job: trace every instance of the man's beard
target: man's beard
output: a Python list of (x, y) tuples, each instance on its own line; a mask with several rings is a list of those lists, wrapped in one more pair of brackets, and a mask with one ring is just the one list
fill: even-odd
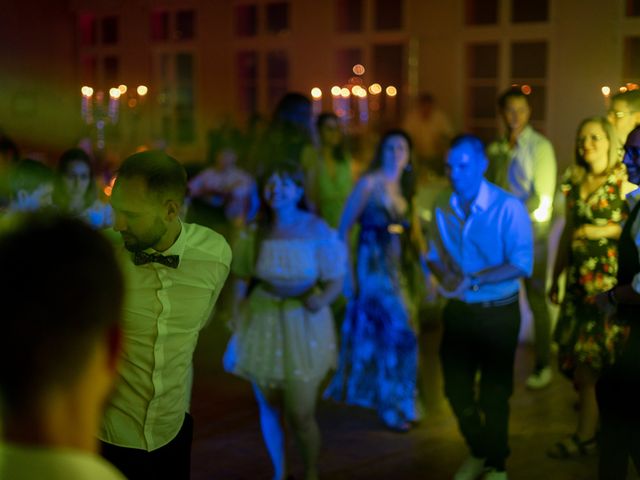
[[(167, 231), (167, 228), (158, 217), (156, 219), (152, 228), (142, 236), (136, 236), (126, 232), (122, 234), (125, 248), (131, 252), (136, 252), (143, 251), (156, 245), (160, 241)], [(131, 240), (127, 241), (127, 236)]]

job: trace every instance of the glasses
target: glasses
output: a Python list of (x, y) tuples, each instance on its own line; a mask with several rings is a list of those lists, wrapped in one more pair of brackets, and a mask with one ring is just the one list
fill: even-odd
[(632, 114), (635, 112), (627, 111), (628, 112), (623, 111), (609, 110), (609, 114), (617, 119), (621, 119)]

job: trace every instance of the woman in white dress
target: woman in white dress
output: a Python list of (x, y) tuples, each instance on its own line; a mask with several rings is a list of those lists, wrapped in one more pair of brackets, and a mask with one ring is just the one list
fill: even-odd
[(266, 208), (260, 224), (241, 235), (235, 247), (232, 270), (236, 277), (237, 312), (233, 335), (225, 355), (225, 366), (227, 370), (252, 382), (260, 410), (260, 419), (264, 439), (275, 469), (274, 479), (280, 480), (286, 477), (283, 418), (292, 430), (303, 458), (306, 480), (316, 479), (320, 436), (315, 417), (315, 409), (320, 383), (336, 362), (336, 340), (330, 304), (340, 294), (345, 267), (345, 248), (335, 232), (320, 218), (304, 210), (303, 172), (297, 164), (281, 163), (265, 174), (261, 190)]

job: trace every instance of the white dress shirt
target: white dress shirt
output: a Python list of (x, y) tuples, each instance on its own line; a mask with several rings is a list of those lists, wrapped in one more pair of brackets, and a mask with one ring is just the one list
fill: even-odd
[(0, 443), (0, 479), (11, 480), (125, 480), (124, 476), (113, 466), (101, 457), (96, 454), (70, 449), (37, 447), (25, 446), (7, 443)]
[[(447, 270), (462, 276), (469, 276), (490, 268), (508, 264), (518, 268), (527, 276), (531, 274), (533, 266), (533, 234), (531, 222), (528, 214), (522, 203), (515, 197), (487, 181), (483, 180), (476, 198), (471, 205), (469, 217), (465, 218), (456, 194), (452, 192), (448, 202), (435, 208), (435, 219), (436, 231), (432, 233), (427, 259), (442, 266)], [(495, 283), (483, 284), (476, 290), (470, 288), (461, 293), (459, 300), (469, 303), (487, 302), (504, 299), (517, 293), (519, 289), (518, 278)]]
[(231, 250), (223, 237), (209, 229), (198, 225), (183, 223), (181, 232), (175, 243), (161, 255), (179, 255), (179, 266), (175, 269), (156, 263), (134, 266), (131, 255), (121, 242), (117, 249), (120, 253), (127, 285), (124, 319), (124, 335), (123, 356), (116, 388), (105, 413), (100, 439), (114, 445), (151, 451), (167, 444), (174, 438), (182, 426), (190, 401), (192, 358), (200, 331), (207, 322), (230, 269)]
[(545, 220), (549, 219), (556, 186), (557, 166), (553, 147), (549, 140), (541, 134), (535, 131), (531, 126), (527, 125), (517, 139), (515, 146), (511, 148), (507, 139), (501, 139), (490, 144), (487, 149), (487, 155), (492, 162), (496, 161), (500, 164), (506, 156), (506, 183), (498, 182), (499, 186), (505, 188), (526, 204), (530, 213), (543, 206), (549, 216)]

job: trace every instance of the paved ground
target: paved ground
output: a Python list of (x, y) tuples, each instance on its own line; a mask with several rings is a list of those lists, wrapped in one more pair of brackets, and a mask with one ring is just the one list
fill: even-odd
[[(421, 334), (421, 349), (426, 397), (426, 416), (419, 426), (407, 434), (392, 433), (384, 429), (373, 412), (320, 401), (318, 416), (323, 438), (323, 448), (321, 456), (321, 477), (327, 479), (417, 479), (442, 480), (450, 478), (466, 452), (450, 410), (443, 396), (439, 364), (436, 353), (441, 330), (436, 324)], [(260, 435), (257, 411), (248, 383), (221, 372), (220, 359), (227, 335), (220, 323), (215, 323), (203, 334), (196, 356), (193, 408), (196, 425), (193, 453), (193, 479), (270, 479), (272, 473), (270, 463)], [(511, 443), (512, 453), (508, 466), (510, 478), (518, 480), (584, 480), (595, 479), (596, 458), (561, 461), (550, 459), (545, 454), (546, 448), (563, 436), (573, 431), (575, 419), (574, 405), (576, 397), (569, 382), (557, 375), (550, 386), (542, 391), (531, 392), (524, 389), (524, 381), (532, 366), (532, 355), (529, 346), (520, 346), (516, 361), (516, 390), (512, 400)], [(299, 480), (301, 470), (295, 449), (291, 446), (292, 472)]]

